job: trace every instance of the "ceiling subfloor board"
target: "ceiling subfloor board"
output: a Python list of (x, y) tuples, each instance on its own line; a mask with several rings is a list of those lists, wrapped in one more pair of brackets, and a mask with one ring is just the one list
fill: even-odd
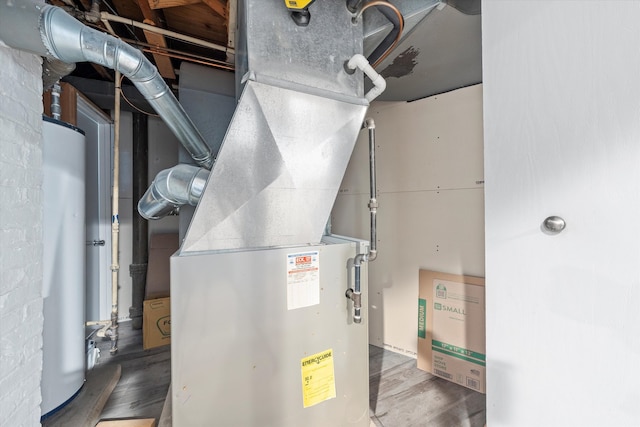
[(224, 1), (220, 0), (202, 0), (203, 4), (204, 3), (217, 13), (222, 17), (227, 18), (227, 8)]

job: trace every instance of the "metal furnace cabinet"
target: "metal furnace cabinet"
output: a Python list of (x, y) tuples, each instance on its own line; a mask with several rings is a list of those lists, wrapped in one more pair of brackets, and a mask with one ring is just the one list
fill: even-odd
[(367, 268), (365, 262), (362, 273), (362, 312), (365, 322), (354, 324), (352, 304), (345, 296), (345, 291), (353, 285), (353, 258), (368, 251), (368, 242), (334, 236), (325, 236), (322, 244), (256, 250), (199, 252), (182, 255), (178, 253), (171, 258), (172, 374), (173, 423), (178, 426), (233, 426), (314, 427), (369, 426), (367, 299)]

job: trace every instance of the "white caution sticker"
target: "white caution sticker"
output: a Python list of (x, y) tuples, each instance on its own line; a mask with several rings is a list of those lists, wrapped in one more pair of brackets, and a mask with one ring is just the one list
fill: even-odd
[(319, 251), (312, 251), (310, 252), (287, 254), (287, 304), (288, 310), (296, 309), (316, 305), (320, 303), (320, 276)]

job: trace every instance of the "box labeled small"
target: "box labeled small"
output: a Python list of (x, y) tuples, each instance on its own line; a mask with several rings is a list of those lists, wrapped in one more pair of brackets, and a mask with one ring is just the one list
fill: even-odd
[(426, 270), (420, 270), (420, 282), (418, 320), (418, 368), (430, 372), (434, 375), (484, 393), (486, 385), (485, 328), (485, 304), (484, 279), (478, 277), (454, 275)]

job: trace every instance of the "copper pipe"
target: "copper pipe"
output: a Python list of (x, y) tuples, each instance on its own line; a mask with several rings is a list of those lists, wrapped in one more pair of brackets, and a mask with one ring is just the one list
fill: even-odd
[(197, 56), (191, 57), (187, 54), (187, 55), (176, 53), (172, 53), (168, 51), (162, 51), (155, 48), (156, 47), (151, 48), (143, 47), (142, 51), (178, 59), (180, 59), (212, 67), (232, 71), (236, 68), (232, 66), (215, 62), (210, 62), (207, 60), (208, 58), (201, 59)]
[[(191, 60), (205, 65), (216, 66), (224, 69), (231, 70), (235, 69), (234, 65), (221, 60), (217, 60), (212, 58), (183, 51), (166, 47), (162, 47), (144, 42), (131, 40), (126, 38), (120, 38), (125, 42), (133, 46), (144, 48), (149, 48), (144, 52), (154, 53), (172, 57), (178, 59)], [(196, 60), (200, 60), (202, 62), (194, 61)]]
[(359, 9), (355, 16), (354, 16), (353, 20), (356, 21), (361, 17), (365, 10), (371, 7), (378, 6), (386, 7), (390, 9), (397, 15), (398, 19), (398, 31), (396, 37), (394, 41), (385, 52), (381, 55), (379, 59), (375, 61), (372, 65), (375, 69), (391, 52), (395, 48), (399, 42), (403, 31), (404, 25), (404, 19), (401, 13), (398, 8), (394, 5), (385, 0), (374, 0), (367, 3)]

